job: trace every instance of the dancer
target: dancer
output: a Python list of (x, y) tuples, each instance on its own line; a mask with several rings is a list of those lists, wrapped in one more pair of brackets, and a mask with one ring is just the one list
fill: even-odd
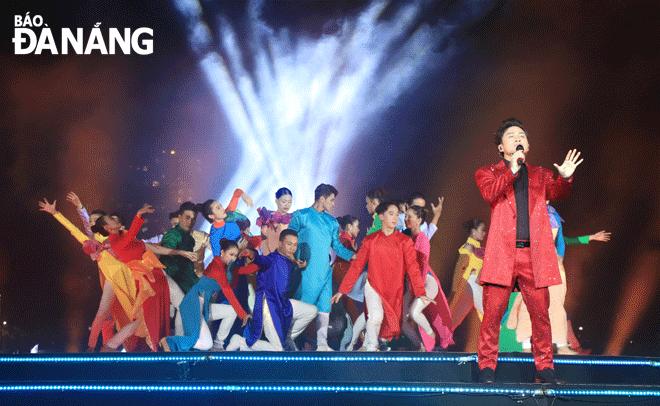
[[(351, 352), (359, 336), (364, 329), (366, 321), (362, 311), (358, 309), (357, 303), (363, 301), (355, 300), (348, 295), (342, 298), (342, 304), (348, 315), (352, 326), (350, 330), (351, 336), (350, 341), (345, 348)], [(359, 220), (355, 217), (351, 215), (347, 215), (336, 218), (343, 231), (339, 234), (339, 238), (344, 247), (354, 252), (357, 252), (357, 244), (355, 240), (359, 232)], [(337, 287), (340, 285), (348, 270), (350, 263), (338, 256), (332, 265), (332, 272), (333, 282)]]
[(241, 236), (247, 243), (246, 248), (252, 250), (259, 251), (262, 245), (262, 235), (254, 236), (250, 233), (251, 221), (246, 218), (241, 220), (237, 220), (236, 223), (238, 225), (241, 232)]
[[(118, 345), (135, 332), (136, 324), (131, 324), (137, 293), (131, 270), (125, 264), (118, 260), (102, 247), (101, 243), (97, 241), (86, 221), (87, 216), (83, 217), (88, 235), (84, 234), (59, 212), (56, 208), (56, 200), (51, 205), (45, 198), (43, 202), (39, 202), (40, 210), (49, 213), (63, 225), (83, 246), (85, 253), (98, 263), (100, 280), (103, 292), (93, 324), (88, 344), (88, 352), (94, 351), (101, 329), (104, 329), (103, 346), (107, 349), (107, 344), (112, 338), (112, 324), (108, 332), (104, 327), (104, 323), (112, 310), (112, 318), (117, 328), (121, 333), (115, 341), (119, 341)], [(74, 192), (68, 194), (68, 200), (72, 202), (80, 211), (85, 210)], [(92, 213), (94, 221), (99, 217), (99, 213)]]
[(452, 291), (450, 295), (450, 308), (455, 330), (460, 325), (472, 309), (475, 309), (480, 319), (483, 317), (483, 311), (482, 297), (483, 289), (477, 282), (481, 270), (483, 265), (484, 249), (480, 245), (486, 235), (486, 227), (484, 222), (477, 218), (474, 218), (464, 222), (463, 227), (467, 229), (469, 233), (466, 243), (460, 247), (458, 251), (460, 255), (455, 268), (453, 280)]
[[(227, 217), (227, 212), (235, 211), (237, 207), (239, 198), (243, 200), (249, 207), (253, 207), (252, 199), (240, 189), (236, 189), (226, 210), (217, 200), (210, 199), (203, 203), (200, 210), (205, 219), (212, 224), (209, 235), (209, 240), (214, 256), (220, 255), (221, 248), (219, 243), (222, 238), (224, 238), (238, 242), (241, 238), (241, 233), (238, 225), (234, 222), (224, 221)], [(239, 249), (243, 250), (246, 246), (246, 242), (239, 243)]]
[(405, 274), (409, 277), (412, 290), (415, 296), (420, 298), (423, 305), (434, 301), (426, 296), (424, 287), (425, 283), (417, 261), (417, 255), (412, 240), (395, 229), (398, 218), (398, 208), (396, 204), (384, 201), (375, 210), (382, 224), (382, 229), (366, 237), (347, 273), (337, 293), (331, 299), (331, 303), (337, 303), (343, 295), (350, 291), (364, 267), (368, 264), (367, 281), (365, 287), (365, 302), (368, 313), (367, 314), (365, 341), (362, 348), (367, 351), (376, 351), (379, 337), (389, 340), (399, 335), (401, 327), (401, 317)]
[[(426, 234), (430, 241), (437, 230), (437, 226), (440, 216), (441, 218), (444, 197), (439, 197), (437, 206), (431, 204), (431, 206), (433, 217), (430, 223), (427, 223), (424, 218), (420, 228), (422, 232)], [(414, 192), (409, 196), (404, 208), (404, 212), (399, 214), (398, 231), (404, 232), (405, 228), (405, 213), (408, 207), (415, 205), (422, 207), (426, 207), (426, 201), (425, 196), (418, 192)]]
[[(179, 221), (177, 225), (167, 232), (162, 239), (162, 246), (168, 248), (181, 251), (193, 252), (195, 244), (195, 240), (191, 235), (191, 231), (195, 224), (198, 211), (198, 207), (193, 202), (184, 202), (177, 213)], [(199, 281), (199, 277), (195, 273), (194, 264), (190, 259), (180, 256), (171, 256), (161, 256), (160, 260), (166, 266), (165, 271), (168, 276), (173, 279), (181, 290), (185, 294)]]
[[(132, 308), (132, 302), (128, 295), (132, 294), (134, 298), (135, 291), (134, 282), (132, 285), (132, 290), (130, 294), (125, 281), (132, 281), (130, 269), (125, 268), (126, 275), (120, 275), (116, 283), (120, 284), (119, 289), (127, 293), (119, 296), (115, 295), (112, 281), (107, 280), (103, 270), (99, 266), (99, 275), (101, 287), (103, 291), (97, 312), (93, 321), (88, 342), (88, 352), (94, 352), (99, 334), (102, 334), (102, 344), (105, 345), (109, 339), (113, 338), (115, 326), (119, 332), (128, 319), (126, 309), (129, 315)], [(101, 243), (107, 238), (91, 232), (91, 227), (99, 216), (106, 215), (105, 211), (99, 210), (94, 210), (90, 217), (82, 204), (79, 198), (74, 192), (70, 192), (67, 196), (67, 200), (74, 206), (82, 222), (86, 234), (89, 238), (88, 249), (92, 249), (90, 244), (94, 241)]]
[(338, 221), (328, 213), (334, 206), (337, 189), (330, 185), (320, 184), (315, 190), (315, 202), (311, 207), (294, 212), (288, 228), (297, 232), (300, 246), (306, 245), (309, 250), (309, 257), (306, 267), (302, 273), (302, 280), (294, 296), (295, 299), (316, 306), (319, 312), (317, 318), (317, 351), (327, 351), (331, 350), (327, 343), (327, 332), (331, 307), (330, 300), (332, 293), (332, 274), (330, 266), (330, 248), (332, 248), (338, 256), (348, 261), (355, 257), (354, 253), (343, 246), (339, 240)]
[(267, 255), (276, 250), (279, 244), (279, 235), (281, 231), (287, 228), (291, 220), (291, 214), (287, 212), (290, 210), (292, 203), (292, 193), (287, 187), (282, 187), (275, 192), (275, 202), (278, 210), (272, 212), (263, 207), (257, 209), (259, 216), (256, 224), (260, 227), (264, 243), (262, 245), (262, 254)]
[(383, 202), (386, 194), (386, 190), (382, 188), (378, 188), (368, 191), (365, 199), (367, 212), (373, 217), (373, 222), (371, 227), (367, 231), (367, 235), (379, 231), (382, 227), (382, 223), (380, 219), (375, 210), (378, 205)]
[[(372, 226), (366, 232), (367, 236), (375, 232), (380, 231), (382, 227), (382, 223), (379, 217), (375, 211), (376, 207), (384, 200), (386, 194), (386, 190), (382, 188), (377, 188), (369, 191), (365, 198), (367, 211), (373, 218)], [(350, 291), (346, 296), (356, 302), (364, 303), (364, 294), (367, 277), (367, 265), (365, 267)], [(352, 336), (351, 341), (347, 347), (347, 350), (352, 350), (360, 335), (366, 327), (366, 316), (363, 311), (353, 323), (352, 330)], [(396, 201), (397, 207), (400, 204)]]
[(179, 212), (177, 211), (173, 212), (170, 212), (168, 216), (172, 228), (176, 227), (179, 223)]
[[(212, 223), (209, 234), (209, 241), (214, 257), (221, 254), (220, 240), (224, 238), (237, 242), (240, 252), (247, 247), (248, 243), (242, 236), (239, 226), (234, 222), (226, 220), (229, 212), (235, 212), (240, 198), (251, 208), (253, 205), (252, 199), (240, 189), (236, 189), (226, 211), (220, 203), (212, 199), (208, 200), (201, 205), (201, 212), (205, 219)], [(233, 263), (229, 265), (227, 275), (229, 280), (232, 284), (232, 288), (241, 305), (245, 308), (249, 308), (249, 283), (247, 277), (243, 275), (237, 275), (237, 281), (232, 280), (234, 276), (233, 267)]]
[(440, 339), (439, 344), (442, 348), (446, 348), (453, 343), (453, 324), (447, 300), (441, 288), (439, 280), (429, 265), (430, 249), (430, 243), (426, 234), (421, 231), (420, 227), (426, 215), (426, 210), (420, 206), (412, 205), (407, 210), (405, 219), (407, 228), (411, 230), (414, 247), (417, 252), (417, 258), (419, 266), (422, 271), (421, 275), (425, 282), (426, 296), (434, 300), (434, 304), (422, 302), (419, 298), (413, 300), (409, 288), (404, 295), (404, 308), (406, 314), (403, 320), (402, 330), (406, 336), (412, 340), (414, 344), (419, 345), (420, 341), (416, 329), (413, 329), (407, 321), (408, 316), (417, 324), (422, 343), (420, 350), (432, 351), (436, 344), (436, 338)]
[[(226, 274), (228, 265), (236, 259), (239, 252), (237, 242), (223, 238), (220, 242), (221, 248), (220, 255), (214, 257), (197, 284), (192, 287), (182, 300), (180, 307), (183, 323), (183, 335), (172, 336), (161, 339), (160, 344), (165, 351), (187, 351), (191, 349), (201, 350), (224, 351), (224, 343), (237, 317), (241, 319), (244, 327), (251, 317), (241, 306), (229, 284)], [(212, 339), (208, 323), (214, 320), (222, 320), (215, 338)], [(211, 303), (215, 294), (225, 295), (215, 301), (228, 301), (229, 304), (221, 303)]]
[[(108, 237), (111, 252), (131, 269), (137, 281), (138, 294), (136, 299), (137, 319), (144, 320), (145, 331), (136, 330), (135, 334), (141, 337), (145, 337), (148, 345), (152, 351), (157, 351), (159, 342), (162, 337), (169, 335), (169, 311), (170, 301), (168, 284), (162, 270), (163, 266), (153, 253), (186, 255), (190, 258), (195, 258), (194, 253), (173, 250), (155, 245), (147, 245), (142, 241), (135, 238), (144, 222), (142, 215), (146, 213), (153, 213), (154, 209), (150, 205), (146, 205), (137, 212), (128, 231), (122, 230), (120, 223), (108, 216), (99, 217), (96, 221), (92, 231)], [(106, 344), (116, 350), (115, 343)]]
[(566, 198), (570, 192), (573, 173), (582, 160), (578, 161), (580, 153), (574, 150), (569, 151), (562, 166), (555, 164), (560, 176), (554, 181), (552, 172), (541, 167), (528, 166), (524, 164), (529, 148), (528, 138), (522, 123), (514, 118), (503, 122), (496, 134), (495, 142), (503, 159), (500, 163), (479, 168), (474, 177), (484, 199), (490, 204), (492, 211), (490, 237), (487, 244), (480, 281), (484, 288), (483, 297), (484, 312), (479, 341), (479, 382), (493, 383), (497, 360), (500, 322), (509, 300), (511, 290), (519, 289), (532, 315), (533, 333), (532, 342), (537, 382), (557, 382), (554, 373), (550, 325), (548, 313), (549, 296), (547, 287), (561, 283), (545, 200), (558, 200)]
[[(177, 255), (163, 255), (160, 259), (165, 266), (164, 272), (168, 283), (170, 294), (170, 301), (176, 312), (175, 319), (175, 335), (183, 335), (183, 327), (179, 306), (185, 295), (200, 280), (195, 271), (194, 262), (185, 257)], [(177, 212), (177, 225), (168, 231), (162, 238), (161, 244), (163, 247), (181, 251), (194, 252), (195, 240), (191, 235), (191, 231), (195, 224), (198, 212), (198, 208), (193, 202), (184, 202)]]
[[(252, 320), (245, 331), (244, 336), (234, 335), (226, 350), (281, 351), (285, 348), (292, 347), (292, 341), (303, 332), (306, 327), (317, 315), (317, 307), (297, 300), (287, 299), (286, 294), (288, 288), (289, 278), (293, 265), (303, 269), (307, 263), (294, 257), (298, 244), (297, 233), (289, 228), (280, 232), (278, 248), (267, 256), (254, 254), (253, 262), (241, 268), (241, 272), (257, 272), (257, 286), (255, 304)], [(262, 333), (267, 340), (260, 340)], [(246, 257), (246, 263), (250, 261)]]

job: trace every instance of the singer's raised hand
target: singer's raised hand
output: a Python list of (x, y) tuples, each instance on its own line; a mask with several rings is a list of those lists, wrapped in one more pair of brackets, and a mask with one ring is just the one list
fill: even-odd
[(578, 161), (578, 159), (581, 153), (575, 149), (569, 151), (562, 165), (560, 166), (555, 163), (554, 165), (557, 169), (559, 173), (563, 178), (567, 179), (571, 178), (577, 166), (583, 162), (583, 158)]

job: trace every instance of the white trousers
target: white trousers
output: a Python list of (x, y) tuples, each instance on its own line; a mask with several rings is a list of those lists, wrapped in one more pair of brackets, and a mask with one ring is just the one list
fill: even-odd
[(177, 312), (174, 316), (175, 320), (175, 335), (180, 336), (184, 335), (181, 315), (179, 310), (179, 306), (182, 300), (185, 295), (181, 289), (175, 281), (165, 272), (163, 272), (168, 284), (170, 295), (170, 317), (172, 317), (174, 312)]
[[(209, 307), (209, 321), (222, 320), (219, 327), (215, 340), (212, 340), (209, 326), (202, 317), (201, 322), (199, 339), (193, 348), (205, 351), (210, 349), (213, 347), (220, 348), (224, 348), (224, 343), (237, 317), (237, 314), (231, 305), (212, 303)], [(200, 308), (203, 313), (204, 299), (200, 295)]]
[[(233, 336), (227, 350), (230, 351), (234, 350), (249, 351), (283, 351), (281, 341), (273, 322), (270, 311), (265, 296), (264, 299), (262, 317), (263, 334), (267, 340), (258, 340), (249, 348), (244, 337), (237, 335)], [(292, 340), (299, 336), (305, 329), (310, 322), (317, 316), (318, 311), (317, 307), (297, 300), (290, 299), (293, 309), (292, 322), (289, 330), (287, 333), (287, 340)]]
[[(421, 346), (421, 338), (417, 329), (408, 322), (409, 317), (430, 336), (434, 335), (431, 325), (422, 312), (429, 304), (423, 304), (419, 298), (412, 299), (412, 293), (408, 290), (404, 296), (404, 310), (406, 310), (406, 314), (403, 319), (402, 328), (403, 333), (410, 339), (415, 346)], [(435, 279), (428, 273), (425, 279), (425, 288), (427, 297), (434, 299), (440, 291)]]
[(483, 303), (483, 287), (477, 283), (477, 275), (473, 271), (468, 278), (467, 282), (472, 290), (473, 301), (475, 309), (479, 312), (480, 316), (484, 314)]
[(356, 320), (353, 326), (351, 341), (346, 348), (347, 351), (353, 351), (359, 337), (361, 333), (365, 330), (366, 326), (366, 317), (364, 311)]
[(378, 339), (382, 323), (384, 316), (384, 312), (381, 299), (378, 293), (372, 288), (367, 280), (365, 287), (365, 301), (368, 311), (368, 316), (366, 322), (365, 340), (363, 346), (366, 351), (376, 351), (379, 343)]

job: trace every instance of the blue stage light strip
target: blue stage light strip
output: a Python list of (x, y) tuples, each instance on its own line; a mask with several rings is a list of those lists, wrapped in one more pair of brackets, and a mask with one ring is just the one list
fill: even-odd
[(91, 356), (87, 357), (73, 356), (43, 357), (0, 357), (0, 363), (5, 362), (9, 363), (30, 362), (43, 362), (47, 363), (68, 362), (149, 362), (172, 361), (178, 362), (183, 361), (201, 361), (208, 360), (209, 356), (128, 356), (118, 355), (103, 357)]
[(569, 396), (610, 396), (643, 397), (660, 397), (660, 390), (617, 390), (583, 389), (514, 389), (491, 387), (456, 387), (446, 386), (442, 387), (396, 386), (309, 386), (301, 385), (283, 386), (261, 385), (257, 386), (241, 385), (198, 385), (176, 386), (154, 385), (5, 385), (0, 387), (0, 392), (58, 391), (112, 391), (141, 392), (150, 391), (173, 392), (211, 392), (215, 391), (234, 392), (292, 392), (377, 393), (442, 394), (472, 394), (522, 396), (546, 396), (550, 397)]
[[(135, 356), (122, 354), (114, 356), (60, 356), (48, 357), (38, 356), (34, 357), (28, 356), (0, 357), (0, 363), (40, 362), (45, 363), (72, 362), (153, 362), (172, 361), (176, 362), (187, 361), (197, 362), (206, 361), (263, 361), (286, 362), (449, 362), (464, 363), (477, 361), (477, 355), (457, 356), (426, 356), (422, 355), (408, 356), (386, 356), (380, 355), (348, 356), (308, 355), (302, 356), (280, 355), (246, 355), (238, 354), (214, 355), (178, 355), (156, 356)], [(660, 361), (645, 359), (598, 359), (598, 357), (590, 357), (585, 359), (563, 358), (556, 358), (553, 363), (560, 364), (599, 365), (622, 366), (639, 366), (660, 367)], [(498, 361), (503, 362), (530, 363), (534, 361), (532, 357), (500, 357)]]
[(296, 385), (286, 386), (260, 385), (256, 386), (244, 385), (198, 385), (176, 386), (154, 385), (5, 385), (0, 387), (0, 392), (43, 391), (128, 391), (137, 392), (152, 391), (175, 392), (211, 392), (215, 391), (234, 392), (292, 392), (379, 393), (442, 394), (476, 394), (522, 396), (542, 396), (544, 393), (543, 389), (515, 389), (491, 387), (456, 387), (446, 386), (442, 387), (398, 386), (317, 386)]
[(586, 389), (546, 389), (544, 392), (546, 396), (554, 397), (569, 396), (626, 396), (633, 397), (631, 396), (640, 397), (660, 397), (660, 390), (608, 390)]
[[(660, 367), (660, 361), (654, 360), (643, 360), (621, 359), (598, 359), (595, 357), (587, 359), (559, 358), (554, 358), (553, 362), (556, 364), (569, 364), (592, 365), (630, 366), (641, 366)], [(514, 362), (519, 363), (524, 362), (533, 363), (534, 359), (531, 357), (499, 357), (497, 362)]]
[(231, 354), (227, 355), (181, 356), (129, 356), (123, 355), (98, 357), (94, 356), (29, 357), (0, 357), (0, 363), (5, 362), (11, 363), (24, 362), (44, 362), (48, 363), (63, 362), (126, 362), (193, 361), (263, 361), (286, 362), (296, 361), (303, 362), (397, 362), (454, 362), (463, 363), (477, 361), (476, 355), (453, 357), (406, 356), (354, 356), (350, 357), (336, 356), (323, 356), (313, 355), (307, 356), (265, 355), (248, 355)]

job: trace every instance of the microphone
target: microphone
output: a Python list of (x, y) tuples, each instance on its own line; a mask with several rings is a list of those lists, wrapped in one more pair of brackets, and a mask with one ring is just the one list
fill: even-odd
[[(524, 150), (524, 147), (520, 144), (516, 146), (516, 151), (520, 151)], [(524, 162), (523, 158), (519, 158), (517, 161), (517, 162), (519, 166), (524, 164)]]

